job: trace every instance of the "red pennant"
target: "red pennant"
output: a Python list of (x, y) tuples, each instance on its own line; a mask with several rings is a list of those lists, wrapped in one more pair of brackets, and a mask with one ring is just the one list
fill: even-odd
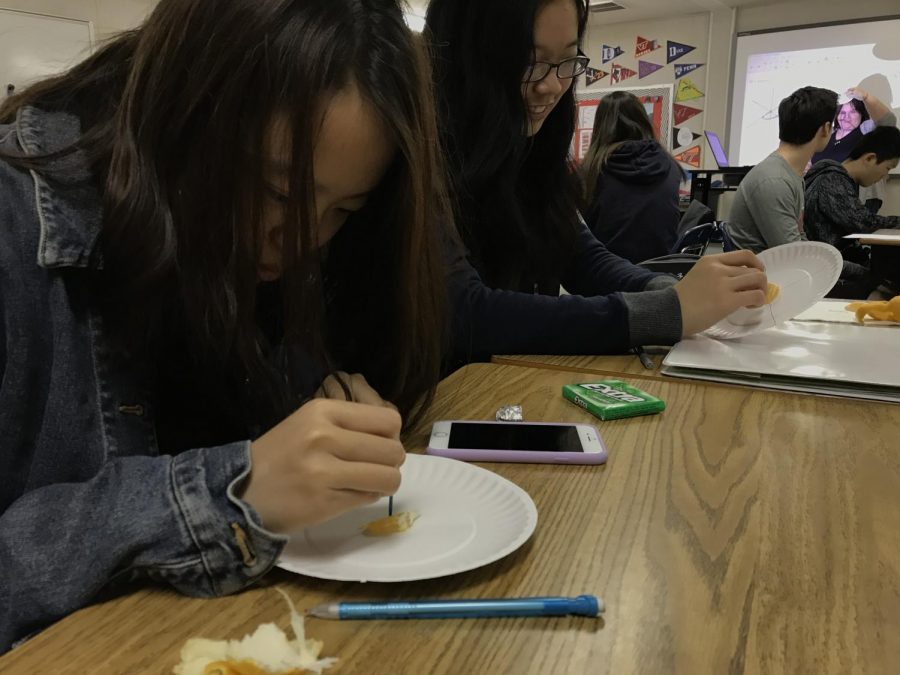
[(628, 68), (613, 63), (612, 67), (611, 80), (611, 84), (617, 84), (637, 75), (637, 72)]
[(655, 50), (660, 48), (660, 44), (659, 41), (645, 39), (647, 38), (637, 37), (636, 42), (636, 50), (635, 57), (638, 58), (650, 53)]
[(701, 109), (694, 108), (676, 103), (673, 106), (674, 121), (675, 125), (679, 125), (703, 112)]

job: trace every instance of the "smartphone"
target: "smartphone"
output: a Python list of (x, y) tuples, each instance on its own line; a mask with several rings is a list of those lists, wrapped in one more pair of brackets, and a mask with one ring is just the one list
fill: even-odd
[(593, 426), (584, 424), (462, 421), (439, 421), (434, 424), (426, 454), (436, 455), (469, 461), (496, 462), (584, 464), (601, 464), (607, 460), (607, 452), (598, 430)]

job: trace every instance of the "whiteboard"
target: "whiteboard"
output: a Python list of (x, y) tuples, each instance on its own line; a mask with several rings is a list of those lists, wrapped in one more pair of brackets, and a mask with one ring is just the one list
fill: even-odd
[(81, 61), (93, 51), (93, 30), (90, 22), (60, 18), (11, 10), (0, 9), (0, 98), (8, 95), (9, 85), (14, 85), (16, 92), (36, 81), (61, 72)]
[(729, 156), (737, 165), (754, 165), (771, 153), (778, 145), (778, 106), (781, 100), (803, 86), (815, 86), (830, 89), (841, 94), (851, 87), (860, 85), (896, 112), (900, 110), (900, 19), (887, 19), (852, 23), (738, 35), (734, 75)]

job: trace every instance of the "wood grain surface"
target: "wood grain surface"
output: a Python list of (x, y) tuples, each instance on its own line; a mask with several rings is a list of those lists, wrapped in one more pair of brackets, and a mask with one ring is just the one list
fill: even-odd
[(287, 610), (272, 586), (276, 584), (304, 607), (340, 600), (599, 594), (608, 604), (605, 617), (363, 622), (307, 621), (308, 633), (325, 641), (325, 654), (341, 658), (329, 674), (614, 673), (896, 673), (900, 647), (900, 447), (897, 441), (898, 406), (669, 381), (640, 380), (639, 386), (668, 403), (661, 415), (601, 423), (560, 397), (561, 385), (583, 379), (583, 374), (484, 364), (463, 368), (443, 383), (428, 419), (407, 435), (407, 448), (416, 451), (426, 446), (431, 422), (440, 419), (491, 419), (498, 405), (522, 403), (527, 421), (596, 422), (608, 446), (610, 459), (605, 467), (485, 464), (530, 492), (540, 518), (533, 538), (517, 552), (490, 566), (448, 578), (405, 584), (331, 583), (274, 571), (259, 588), (226, 599), (196, 600), (151, 587), (80, 611), (0, 659), (1, 673), (168, 673), (177, 661), (180, 647), (188, 637), (239, 638), (267, 620), (287, 627)]
[(659, 370), (666, 354), (648, 354), (654, 365), (654, 369), (646, 369), (636, 355), (594, 356), (590, 355), (574, 356), (546, 355), (508, 355), (494, 356), (491, 361), (498, 365), (542, 368), (552, 370), (577, 371), (606, 378), (617, 377), (625, 375), (642, 379), (659, 379), (663, 377)]

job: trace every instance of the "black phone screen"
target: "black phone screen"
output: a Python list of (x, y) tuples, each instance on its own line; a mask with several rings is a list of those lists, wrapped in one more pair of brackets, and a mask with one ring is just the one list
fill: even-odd
[(502, 424), (452, 422), (448, 448), (460, 449), (509, 450), (555, 452), (584, 452), (577, 428), (571, 425), (535, 424), (516, 423)]

